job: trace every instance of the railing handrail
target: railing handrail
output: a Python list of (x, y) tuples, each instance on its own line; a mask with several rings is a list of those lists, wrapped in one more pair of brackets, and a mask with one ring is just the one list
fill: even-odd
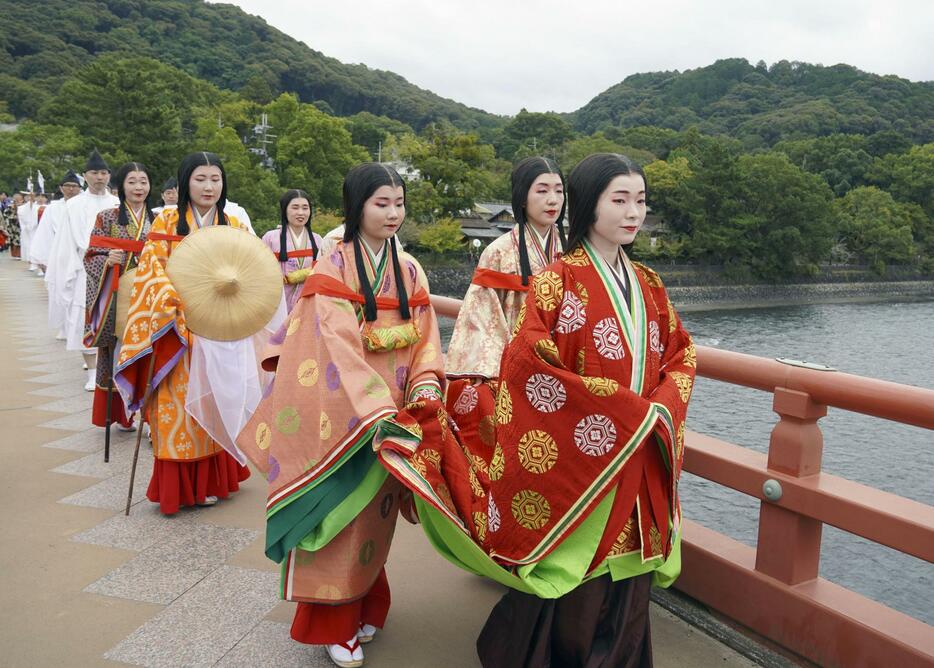
[(698, 375), (708, 378), (772, 393), (778, 387), (805, 392), (817, 403), (863, 414), (934, 430), (934, 390), (891, 382), (837, 371), (824, 371), (800, 367), (761, 357), (697, 345), (698, 361)]

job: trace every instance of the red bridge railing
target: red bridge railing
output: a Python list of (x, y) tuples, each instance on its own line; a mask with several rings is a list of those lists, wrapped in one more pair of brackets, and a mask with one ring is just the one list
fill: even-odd
[[(693, 432), (687, 434), (684, 470), (761, 500), (757, 547), (750, 547), (696, 522), (685, 520), (682, 548), (683, 569), (675, 587), (717, 611), (807, 659), (826, 666), (934, 666), (934, 627), (818, 576), (822, 527), (825, 523), (921, 559), (934, 563), (934, 508), (821, 471), (823, 437), (817, 421), (832, 407), (934, 430), (934, 391), (842, 373), (812, 369), (768, 359), (698, 346), (698, 375), (774, 394), (773, 409), (780, 418), (772, 431), (768, 455)], [(431, 297), (438, 314), (456, 318), (461, 301), (444, 297)]]

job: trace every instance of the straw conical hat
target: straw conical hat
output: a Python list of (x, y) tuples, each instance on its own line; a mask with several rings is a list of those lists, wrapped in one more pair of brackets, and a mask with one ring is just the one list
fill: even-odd
[(166, 272), (181, 299), (188, 328), (195, 333), (206, 338), (221, 341), (239, 340), (256, 333), (268, 323), (278, 308), (282, 295), (282, 277), (278, 262), (267, 246), (258, 238), (245, 231), (224, 225), (204, 227), (188, 235), (172, 253), (166, 266)]
[(131, 295), (136, 273), (135, 267), (120, 276), (116, 302), (115, 325), (114, 333), (117, 338), (122, 340), (126, 327)]

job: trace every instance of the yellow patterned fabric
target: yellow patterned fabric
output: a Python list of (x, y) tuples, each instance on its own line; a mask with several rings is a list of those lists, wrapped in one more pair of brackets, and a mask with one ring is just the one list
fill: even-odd
[[(222, 449), (185, 410), (192, 340), (185, 321), (184, 306), (165, 271), (165, 266), (177, 242), (163, 241), (147, 241), (139, 260), (115, 380), (131, 411), (139, 410), (144, 397), (147, 373), (154, 354), (152, 382), (154, 390), (147, 407), (152, 432), (153, 452), (157, 459), (175, 461), (194, 461), (215, 455)], [(178, 221), (178, 209), (164, 209), (152, 224), (151, 233), (175, 235)], [(233, 227), (244, 229), (235, 218), (228, 216), (228, 223)], [(189, 228), (195, 228), (190, 209), (187, 213)]]

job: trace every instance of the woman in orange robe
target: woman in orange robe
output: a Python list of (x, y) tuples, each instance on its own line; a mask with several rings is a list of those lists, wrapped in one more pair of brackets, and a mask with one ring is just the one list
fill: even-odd
[(193, 337), (187, 327), (184, 306), (164, 269), (172, 250), (192, 229), (217, 224), (242, 228), (237, 219), (224, 213), (226, 198), (226, 176), (220, 159), (212, 153), (199, 152), (187, 156), (181, 163), (178, 174), (179, 208), (163, 210), (153, 223), (150, 235), (140, 257), (120, 353), (115, 381), (131, 412), (140, 409), (145, 394), (148, 371), (152, 364), (151, 395), (146, 409), (149, 416), (155, 460), (147, 497), (158, 504), (163, 514), (173, 514), (183, 506), (211, 505), (239, 489), (239, 483), (249, 477), (249, 470), (236, 462), (185, 410)]

